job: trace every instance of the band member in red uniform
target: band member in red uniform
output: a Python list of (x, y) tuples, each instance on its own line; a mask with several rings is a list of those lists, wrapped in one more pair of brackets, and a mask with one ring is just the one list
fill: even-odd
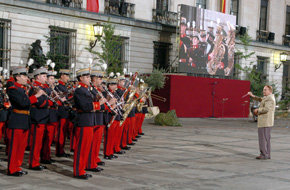
[(101, 109), (101, 105), (105, 102), (98, 102), (94, 101), (94, 96), (90, 90), (90, 83), (91, 81), (89, 69), (82, 69), (76, 72), (79, 84), (74, 94), (74, 100), (77, 111), (75, 127), (75, 134), (76, 144), (74, 152), (74, 177), (81, 179), (87, 179), (93, 175), (86, 174), (85, 170), (87, 165), (90, 150), (92, 145), (94, 132), (94, 126), (96, 126), (95, 117), (95, 111)]
[[(66, 139), (66, 134), (68, 133), (69, 129), (69, 109), (67, 106), (63, 105), (58, 107), (59, 116), (60, 118), (59, 125), (57, 129), (56, 136), (56, 156), (59, 157), (68, 157), (69, 155), (64, 152), (65, 141)], [(70, 70), (66, 69), (60, 69), (59, 73), (60, 75), (60, 81), (59, 79), (57, 86), (56, 84), (55, 90), (59, 93), (63, 94), (63, 96), (65, 96), (67, 100), (72, 97), (68, 97), (68, 93), (67, 84), (69, 80), (69, 76)]]
[(7, 128), (8, 136), (9, 140), (8, 169), (8, 175), (17, 176), (27, 175), (27, 172), (22, 170), (21, 167), (23, 161), (24, 153), (27, 143), (28, 133), (30, 126), (30, 108), (31, 104), (34, 104), (40, 101), (42, 96), (45, 92), (43, 90), (39, 90), (35, 95), (28, 96), (28, 90), (26, 86), (27, 84), (28, 76), (27, 78), (26, 68), (22, 67), (13, 70), (13, 76), (15, 80), (14, 84), (8, 88), (7, 92), (12, 106), (12, 111), (9, 117), (9, 122)]
[(7, 120), (8, 114), (8, 110), (10, 106), (11, 106), (8, 97), (7, 99), (7, 95), (5, 91), (4, 90), (3, 85), (0, 80), (0, 141), (1, 141), (3, 133), (4, 133), (5, 129), (5, 125)]
[[(105, 104), (102, 104), (100, 110), (96, 110), (95, 114), (96, 124), (94, 127), (93, 136), (93, 140), (89, 156), (87, 168), (86, 170), (95, 172), (99, 172), (103, 170), (102, 168), (98, 167), (98, 165), (105, 165), (105, 163), (100, 160), (99, 155), (100, 149), (103, 133), (104, 127), (103, 114), (105, 110), (106, 109)], [(98, 87), (100, 87), (102, 83), (102, 79), (104, 75), (104, 72), (96, 70), (93, 70), (91, 73), (92, 86), (91, 87), (91, 92), (94, 96), (95, 99), (98, 99), (98, 101), (103, 102), (107, 101), (102, 95), (101, 89)]]
[[(58, 125), (58, 114), (57, 107), (61, 105), (61, 101), (65, 101), (65, 97), (60, 100), (58, 100), (58, 102), (56, 98), (57, 103), (50, 106), (49, 107), (49, 119), (44, 132), (43, 140), (43, 144), (41, 152), (41, 163), (46, 164), (50, 164), (55, 161), (51, 159), (51, 149), (50, 149), (52, 142), (54, 138), (55, 130), (57, 129)], [(47, 78), (47, 84), (45, 84), (48, 90), (48, 95), (52, 96), (53, 92), (55, 80), (54, 77), (56, 75), (52, 72), (54, 71), (48, 71)]]
[[(121, 137), (121, 149), (128, 150), (132, 149), (130, 148), (132, 147), (127, 146), (127, 141), (129, 128), (128, 121), (129, 120), (127, 117), (126, 119), (123, 123), (121, 127), (123, 128), (122, 134)], [(126, 90), (125, 85), (124, 87), (126, 79), (125, 77), (121, 77), (118, 83), (118, 89), (115, 91), (117, 92), (119, 97), (121, 97), (121, 99), (124, 99), (124, 94)], [(123, 101), (125, 100), (120, 100)]]
[[(108, 124), (106, 125), (104, 139), (104, 158), (107, 159), (117, 158), (119, 156), (114, 155), (114, 144), (116, 136), (116, 130), (117, 128), (120, 124), (120, 116), (116, 111), (110, 111), (108, 115)], [(105, 90), (105, 97), (111, 101), (112, 101), (115, 103), (117, 100), (114, 94), (117, 87), (117, 79), (115, 78), (109, 78), (107, 81), (107, 85), (108, 89)], [(113, 105), (112, 108), (114, 109)]]
[[(123, 123), (122, 125), (117, 127), (116, 132), (116, 137), (114, 145), (114, 152), (117, 154), (124, 154), (125, 152), (126, 151), (122, 151), (121, 148), (122, 136), (124, 128), (124, 127)], [(126, 80), (125, 76), (122, 75), (118, 77), (118, 85), (116, 90), (115, 91), (116, 96), (119, 102), (123, 101), (122, 98), (123, 100), (122, 96), (124, 92), (126, 89), (124, 88), (125, 80)]]
[(32, 87), (29, 92), (30, 96), (34, 94), (40, 89), (44, 91), (46, 94), (41, 96), (36, 103), (32, 106), (31, 111), (31, 120), (32, 122), (30, 138), (30, 147), (29, 164), (29, 168), (33, 170), (42, 170), (46, 168), (45, 166), (41, 166), (40, 163), (40, 156), (43, 140), (43, 136), (46, 129), (46, 126), (49, 120), (49, 111), (48, 107), (53, 105), (53, 102), (49, 100), (48, 93), (49, 95), (49, 91), (46, 85), (47, 77), (47, 69), (45, 68), (39, 68), (34, 71), (33, 74), (35, 78), (35, 82), (32, 85)]

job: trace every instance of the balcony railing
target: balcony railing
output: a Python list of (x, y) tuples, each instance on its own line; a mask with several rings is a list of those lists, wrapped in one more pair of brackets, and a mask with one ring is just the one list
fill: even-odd
[(76, 8), (80, 9), (82, 8), (83, 0), (46, 0), (47, 3), (56, 5), (64, 7)]
[(261, 30), (257, 30), (257, 35), (256, 39), (257, 38), (256, 40), (260, 42), (273, 43), (275, 38), (275, 33), (269, 32), (270, 31)]
[(152, 19), (154, 23), (155, 22), (167, 25), (176, 26), (177, 24), (177, 13), (173, 12), (160, 10), (156, 9), (153, 9), (152, 11), (153, 15)]
[(290, 46), (290, 35), (283, 35), (283, 45), (286, 46)]
[(117, 0), (105, 0), (105, 14), (109, 14), (114, 15), (131, 18), (134, 18), (135, 12), (135, 4), (124, 2)]

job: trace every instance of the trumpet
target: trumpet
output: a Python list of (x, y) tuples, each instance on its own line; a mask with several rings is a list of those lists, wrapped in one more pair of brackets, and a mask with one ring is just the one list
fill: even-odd
[(55, 87), (51, 85), (47, 82), (45, 83), (51, 88), (52, 92), (55, 96), (62, 104), (67, 106), (71, 109), (73, 109), (73, 106), (72, 105), (68, 100), (62, 101), (62, 98), (65, 96), (60, 97), (62, 96), (57, 92), (56, 91), (54, 88)]
[[(35, 95), (35, 92), (39, 92), (37, 91), (42, 90), (41, 88), (37, 86), (33, 86), (31, 83), (27, 83), (28, 87), (29, 89), (29, 87), (35, 91), (34, 93)], [(57, 106), (57, 103), (54, 99), (53, 97), (52, 99), (51, 95), (50, 97), (43, 89), (44, 95), (45, 96)]]

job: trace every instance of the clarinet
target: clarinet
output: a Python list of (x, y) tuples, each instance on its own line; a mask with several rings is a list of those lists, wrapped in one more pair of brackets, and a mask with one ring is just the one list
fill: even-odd
[[(105, 102), (106, 104), (110, 110), (111, 111), (115, 114), (113, 115), (117, 115), (118, 114), (111, 106), (108, 101)], [(97, 91), (98, 95), (102, 98), (104, 98), (103, 94), (98, 90), (96, 89), (92, 83), (91, 81), (90, 83), (92, 87), (93, 88)]]

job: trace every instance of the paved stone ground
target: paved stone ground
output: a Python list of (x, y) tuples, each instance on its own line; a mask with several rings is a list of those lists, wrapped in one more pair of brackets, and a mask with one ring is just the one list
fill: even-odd
[[(116, 159), (111, 161), (106, 161), (106, 165), (103, 172), (96, 174), (92, 173), (94, 177), (86, 181), (72, 178), (72, 166), (73, 162), (72, 158), (54, 158), (58, 161), (52, 165), (48, 165), (48, 169), (40, 172), (28, 170), (29, 175), (19, 178), (6, 176), (6, 161), (0, 162), (0, 189), (96, 189), (192, 189), (221, 189), (238, 190), (251, 189), (255, 190), (290, 189), (290, 128), (290, 124), (289, 120), (280, 120), (276, 122), (276, 126), (272, 131), (272, 159), (261, 161), (254, 159), (258, 154), (257, 132), (256, 123), (244, 119), (182, 119), (183, 127), (165, 127), (152, 125), (150, 121), (146, 121), (143, 127), (145, 134), (130, 151)], [(27, 164), (28, 152), (26, 152), (24, 166), (27, 171)], [(0, 151), (0, 159), (6, 159), (2, 148)]]

